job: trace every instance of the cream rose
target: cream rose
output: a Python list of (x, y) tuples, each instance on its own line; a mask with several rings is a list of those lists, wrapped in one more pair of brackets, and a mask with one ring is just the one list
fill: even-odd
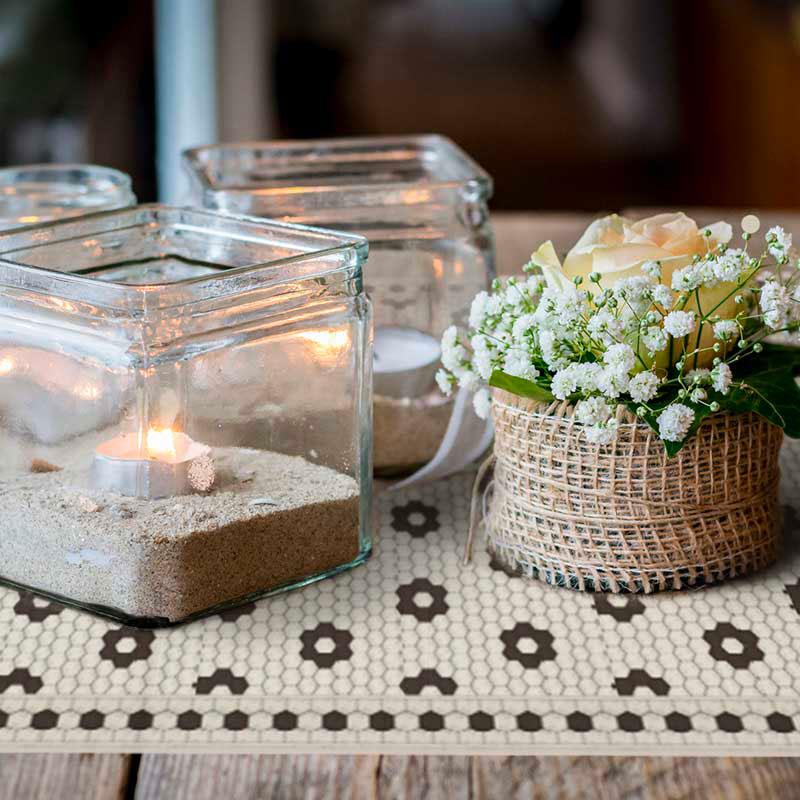
[[(614, 214), (598, 220), (590, 225), (561, 263), (551, 242), (546, 242), (532, 255), (531, 260), (540, 267), (549, 286), (562, 289), (579, 277), (583, 279), (582, 288), (595, 292), (598, 285), (588, 280), (591, 273), (599, 273), (601, 289), (611, 288), (620, 279), (642, 275), (642, 265), (649, 261), (659, 261), (662, 272), (661, 282), (671, 287), (673, 272), (690, 264), (695, 255), (702, 255), (720, 244), (727, 244), (732, 236), (732, 227), (721, 221), (700, 230), (695, 221), (681, 212), (659, 214), (636, 222)], [(722, 283), (712, 289), (700, 289), (700, 308), (707, 312), (716, 306), (732, 290), (732, 284)], [(734, 300), (730, 298), (715, 312), (724, 317), (735, 314)], [(710, 325), (705, 325), (700, 346), (707, 347), (714, 341)], [(692, 296), (685, 306), (686, 310), (697, 310), (697, 300)], [(704, 353), (698, 363), (712, 360), (713, 353)], [(680, 353), (673, 353), (676, 360)]]

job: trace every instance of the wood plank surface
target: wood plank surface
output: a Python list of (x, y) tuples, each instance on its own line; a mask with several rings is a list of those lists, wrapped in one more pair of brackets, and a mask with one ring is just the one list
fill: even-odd
[(368, 756), (220, 756), (144, 755), (141, 762), (135, 800), (218, 800), (222, 798), (257, 800), (463, 800), (576, 800), (587, 797), (603, 800), (630, 798), (673, 800), (725, 800), (756, 797), (795, 800), (800, 782), (800, 759), (703, 758), (529, 757)]
[(132, 757), (124, 755), (53, 754), (0, 754), (0, 800), (122, 800), (125, 796), (130, 776)]

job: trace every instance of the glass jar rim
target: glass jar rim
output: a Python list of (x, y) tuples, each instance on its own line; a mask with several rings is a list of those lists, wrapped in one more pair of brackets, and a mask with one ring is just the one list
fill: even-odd
[[(493, 186), (491, 176), (452, 140), (439, 134), (420, 134), (401, 136), (346, 137), (302, 140), (245, 141), (205, 145), (184, 150), (182, 154), (185, 167), (198, 182), (204, 192), (221, 195), (253, 194), (287, 195), (369, 191), (372, 203), (374, 194), (383, 190), (396, 190), (423, 187), (428, 191), (460, 189), (467, 187), (486, 199), (491, 195)], [(370, 147), (387, 148), (414, 148), (440, 159), (441, 170), (432, 170), (425, 179), (366, 179), (340, 180), (330, 183), (321, 182), (314, 185), (271, 185), (270, 178), (241, 185), (226, 185), (215, 179), (210, 170), (212, 156), (216, 155), (254, 152), (299, 154), (313, 152), (325, 152), (335, 158), (336, 153), (363, 152), (366, 156)], [(293, 163), (290, 155), (284, 157), (289, 174)], [(345, 163), (353, 163), (357, 158), (348, 158)], [(365, 161), (378, 160), (368, 156)]]
[[(0, 291), (4, 285), (24, 287), (69, 299), (91, 301), (136, 314), (145, 310), (163, 310), (247, 291), (257, 286), (265, 287), (304, 282), (343, 274), (361, 281), (363, 262), (367, 259), (368, 243), (364, 237), (313, 227), (192, 208), (152, 203), (52, 221), (0, 233)], [(31, 254), (44, 248), (88, 240), (98, 247), (101, 236), (111, 236), (139, 227), (153, 231), (160, 226), (238, 242), (254, 251), (258, 245), (273, 249), (279, 243), (289, 254), (266, 258), (255, 258), (245, 265), (225, 267), (216, 272), (163, 283), (125, 283), (32, 263)], [(120, 246), (111, 240), (108, 247), (113, 251)]]
[(132, 206), (136, 201), (130, 176), (113, 168), (91, 164), (73, 163), (50, 163), (9, 166), (0, 170), (0, 231), (13, 230), (40, 223), (65, 219), (100, 210), (112, 210)]

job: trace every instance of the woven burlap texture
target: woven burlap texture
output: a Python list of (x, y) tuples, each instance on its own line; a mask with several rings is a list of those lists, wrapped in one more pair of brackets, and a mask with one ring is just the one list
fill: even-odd
[(496, 389), (493, 397), (495, 471), (485, 522), (489, 549), (499, 565), (513, 572), (584, 591), (642, 592), (702, 585), (761, 569), (776, 560), (780, 541), (778, 458), (783, 432), (756, 414), (715, 414), (707, 418), (694, 436), (675, 457), (669, 458), (655, 432), (620, 406), (617, 412), (618, 434), (614, 443), (601, 447), (586, 441), (568, 403), (540, 404)]

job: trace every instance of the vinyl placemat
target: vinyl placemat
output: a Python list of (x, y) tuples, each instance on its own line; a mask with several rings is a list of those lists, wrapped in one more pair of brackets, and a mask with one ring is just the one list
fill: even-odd
[(584, 594), (506, 575), (479, 546), (471, 566), (461, 565), (472, 480), (470, 474), (380, 497), (377, 552), (366, 565), (332, 579), (177, 628), (153, 631), (129, 628), (10, 589), (0, 589), (0, 750), (177, 751), (504, 753), (800, 754), (800, 443), (787, 441), (782, 454), (786, 547), (782, 560), (767, 572), (714, 587), (648, 596)]

